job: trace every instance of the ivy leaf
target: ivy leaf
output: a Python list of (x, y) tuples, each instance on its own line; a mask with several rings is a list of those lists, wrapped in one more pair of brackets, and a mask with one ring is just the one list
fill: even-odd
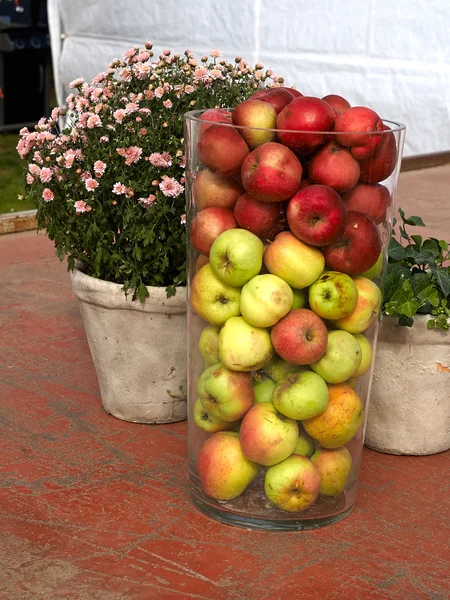
[(147, 288), (141, 281), (139, 285), (136, 289), (135, 293), (138, 299), (142, 302), (144, 302), (145, 298), (149, 296), (149, 293)]
[(442, 291), (445, 299), (450, 295), (450, 274), (446, 268), (437, 268), (434, 266), (430, 265), (430, 270), (435, 277), (438, 284)]
[(407, 252), (405, 248), (393, 237), (392, 237), (390, 241), (388, 253), (389, 253), (389, 258), (393, 261), (400, 261), (407, 258)]
[(402, 285), (396, 290), (391, 299), (387, 304), (386, 308), (389, 313), (395, 313), (409, 317), (413, 317), (416, 313), (420, 305), (420, 303), (415, 299), (413, 290), (409, 281), (403, 281)]
[(418, 251), (422, 250), (421, 249), (422, 243), (422, 237), (419, 235), (411, 235), (410, 237), (413, 239), (416, 245)]
[(435, 327), (435, 321), (433, 319), (429, 319), (431, 320), (428, 320), (427, 324), (427, 328), (430, 329), (436, 328)]
[(406, 218), (404, 212), (400, 207), (398, 211), (401, 217), (404, 224), (404, 225), (419, 226), (425, 227), (425, 225), (421, 218), (416, 216), (411, 216), (413, 217)]
[(448, 251), (449, 245), (446, 241), (442, 240), (439, 240), (439, 245), (442, 250), (447, 251)]
[(422, 248), (422, 252), (419, 252), (412, 248), (407, 248), (407, 253), (408, 257), (412, 259), (417, 265), (427, 265), (435, 263), (435, 256), (430, 252), (424, 251), (424, 245)]
[(400, 318), (399, 316), (399, 325), (401, 326), (412, 327), (414, 323), (414, 319), (410, 317), (405, 316), (401, 316)]
[(437, 240), (430, 238), (424, 241), (422, 248), (422, 251), (426, 251), (430, 253), (435, 257), (439, 257), (441, 253), (438, 240)]

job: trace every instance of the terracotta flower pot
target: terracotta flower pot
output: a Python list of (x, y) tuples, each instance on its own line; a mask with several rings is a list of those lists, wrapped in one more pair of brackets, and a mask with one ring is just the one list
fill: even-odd
[(103, 404), (105, 411), (120, 419), (138, 423), (168, 423), (186, 419), (186, 291), (184, 287), (178, 288), (176, 295), (168, 299), (164, 287), (148, 287), (149, 295), (144, 304), (139, 301), (132, 301), (131, 295), (125, 296), (121, 285), (90, 277), (81, 271), (82, 267), (79, 263), (71, 274), (72, 287), (79, 301), (80, 309), (91, 353), (96, 370)]

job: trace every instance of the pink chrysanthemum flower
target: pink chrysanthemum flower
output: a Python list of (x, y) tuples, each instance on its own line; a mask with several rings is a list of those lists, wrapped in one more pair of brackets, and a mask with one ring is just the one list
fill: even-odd
[(97, 176), (100, 177), (104, 174), (107, 164), (100, 160), (99, 160), (94, 163), (94, 171)]
[(211, 78), (215, 80), (218, 79), (224, 79), (224, 77), (220, 69), (212, 69), (210, 72), (210, 74)]
[(27, 173), (26, 178), (26, 182), (29, 186), (30, 185), (35, 181), (33, 176), (29, 173)]
[(152, 194), (151, 194), (147, 197), (149, 198), (139, 198), (138, 203), (145, 208), (148, 208), (153, 205), (156, 199), (156, 196)]
[(76, 213), (79, 214), (90, 212), (92, 209), (92, 207), (88, 205), (85, 201), (81, 200), (74, 202), (74, 206), (76, 210)]
[(94, 114), (89, 117), (87, 121), (87, 127), (90, 129), (92, 129), (96, 127), (100, 127), (102, 124), (101, 120), (98, 115)]
[(222, 56), (222, 52), (217, 49), (212, 49), (210, 52), (210, 56), (213, 58), (217, 58), (221, 56)]
[(134, 146), (132, 146), (125, 149), (123, 148), (118, 148), (117, 153), (121, 156), (126, 158), (125, 163), (128, 166), (139, 161), (141, 158), (142, 152), (142, 148)]
[(204, 82), (205, 83), (208, 81), (209, 75), (208, 69), (201, 67), (202, 68), (197, 68), (194, 72), (194, 83)]
[(95, 85), (97, 85), (106, 79), (108, 73), (102, 72), (95, 77), (94, 76), (93, 83)]
[(99, 184), (95, 179), (91, 178), (87, 179), (86, 178), (85, 185), (86, 189), (88, 192), (92, 192), (95, 191), (96, 188), (98, 188)]
[(39, 175), (40, 179), (43, 183), (47, 183), (51, 181), (52, 177), (52, 172), (50, 168), (46, 167), (45, 167), (43, 168), (42, 168)]
[(43, 160), (40, 152), (39, 151), (35, 151), (33, 156), (33, 160), (37, 163), (39, 164), (43, 164)]
[(135, 112), (139, 109), (139, 105), (137, 103), (133, 102), (126, 104), (125, 110), (127, 114), (131, 114)]
[(186, 225), (186, 214), (182, 214), (180, 218), (180, 222), (182, 225)]
[(190, 94), (194, 92), (195, 91), (195, 87), (191, 85), (186, 85), (184, 89), (184, 90), (186, 94)]
[(100, 142), (105, 143), (109, 142), (109, 137), (107, 136), (103, 136), (101, 137), (100, 138)]
[(159, 99), (164, 95), (165, 91), (163, 87), (157, 87), (154, 93), (155, 97)]
[(162, 168), (168, 167), (172, 165), (172, 159), (169, 153), (168, 152), (164, 152), (162, 153), (152, 153), (149, 158), (150, 163), (154, 166), (159, 167), (164, 167)]
[(176, 197), (180, 195), (184, 191), (184, 187), (173, 177), (169, 178), (168, 176), (163, 176), (162, 180), (159, 184), (159, 188), (166, 197)]
[(128, 60), (136, 55), (139, 49), (138, 47), (133, 47), (129, 49), (123, 55), (125, 60)]
[(121, 195), (125, 193), (126, 187), (120, 182), (118, 182), (113, 185), (112, 192), (117, 195)]
[(154, 96), (154, 92), (151, 90), (145, 90), (144, 93), (144, 95), (147, 100), (151, 100)]
[(113, 114), (114, 119), (120, 124), (123, 120), (127, 113), (126, 112), (124, 109), (117, 109)]
[(69, 88), (72, 89), (81, 86), (84, 82), (84, 78), (80, 77), (73, 80), (73, 81), (69, 83)]
[(54, 199), (54, 195), (52, 191), (48, 188), (45, 188), (42, 193), (42, 198), (43, 198), (45, 202), (49, 202), (53, 200)]
[(146, 79), (150, 74), (152, 69), (151, 65), (148, 63), (136, 63), (138, 64), (134, 65), (133, 70), (135, 74), (137, 79), (142, 80)]
[(29, 172), (33, 175), (38, 176), (40, 175), (41, 168), (37, 165), (33, 163), (30, 163), (28, 167)]
[(132, 198), (130, 197), (134, 196), (134, 192), (132, 188), (130, 187), (126, 187), (124, 192), (126, 197), (128, 198)]
[(168, 99), (164, 101), (163, 102), (164, 107), (170, 109), (172, 107), (172, 103), (170, 99)]
[(91, 173), (88, 171), (83, 171), (80, 176), (83, 182), (85, 182), (92, 177)]

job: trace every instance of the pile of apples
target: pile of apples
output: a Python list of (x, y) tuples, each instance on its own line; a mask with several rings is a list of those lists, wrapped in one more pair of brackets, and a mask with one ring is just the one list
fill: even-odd
[(202, 113), (197, 145), (198, 156), (205, 167), (197, 173), (192, 191), (197, 212), (189, 226), (190, 244), (200, 253), (190, 287), (190, 303), (194, 311), (207, 322), (197, 342), (206, 367), (197, 380), (197, 398), (193, 410), (195, 425), (211, 434), (200, 450), (196, 469), (205, 495), (224, 502), (238, 497), (262, 471), (266, 498), (277, 508), (289, 512), (302, 512), (312, 505), (319, 495), (335, 497), (343, 493), (352, 468), (352, 458), (345, 445), (356, 435), (364, 420), (363, 405), (354, 387), (356, 379), (370, 370), (373, 347), (363, 334), (376, 321), (382, 295), (374, 280), (382, 271), (381, 236), (377, 225), (384, 221), (390, 201), (389, 189), (379, 183), (394, 171), (397, 155), (395, 138), (374, 111), (365, 107), (352, 107), (341, 96), (307, 97), (288, 87), (260, 91), (230, 111), (216, 108)]

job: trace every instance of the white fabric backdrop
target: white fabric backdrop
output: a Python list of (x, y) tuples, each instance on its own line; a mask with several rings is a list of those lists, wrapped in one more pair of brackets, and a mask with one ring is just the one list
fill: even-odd
[(121, 55), (131, 45), (151, 41), (158, 53), (165, 48), (180, 52), (188, 48), (199, 57), (218, 47), (230, 61), (238, 55), (253, 63), (259, 61), (285, 77), (288, 84), (294, 84), (304, 94), (320, 96), (335, 92), (344, 96), (354, 105), (368, 104), (384, 118), (401, 121), (407, 125), (405, 154), (412, 155), (450, 150), (450, 0), (291, 0), (49, 0), (50, 28), (57, 89), (60, 102), (65, 98), (68, 82), (79, 76), (90, 79), (104, 69), (110, 60)]

